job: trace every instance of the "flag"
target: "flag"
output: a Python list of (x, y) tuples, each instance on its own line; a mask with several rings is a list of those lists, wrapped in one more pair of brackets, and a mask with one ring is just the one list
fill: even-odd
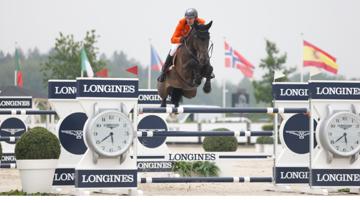
[(134, 66), (127, 68), (126, 71), (131, 73), (137, 76), (138, 74), (138, 67), (137, 66)]
[(235, 50), (225, 41), (224, 43), (225, 45), (225, 67), (230, 68), (237, 68), (247, 77), (252, 79), (254, 66), (247, 60), (237, 51)]
[(160, 71), (162, 68), (163, 64), (158, 54), (152, 45), (151, 46), (151, 69), (153, 70)]
[(310, 78), (321, 73), (321, 69), (316, 67), (311, 67), (310, 70)]
[(82, 48), (81, 53), (81, 70), (82, 72), (86, 71), (88, 77), (92, 77), (94, 76), (94, 72), (93, 71), (90, 63), (87, 56), (84, 48)]
[(303, 52), (303, 65), (304, 67), (309, 66), (313, 66), (324, 69), (325, 70), (332, 73), (337, 74), (338, 70), (338, 65), (336, 62), (336, 58), (335, 58), (326, 52), (304, 40), (303, 45), (304, 45)]
[(282, 71), (275, 70), (274, 75), (274, 81), (277, 79), (282, 78), (286, 76)]
[(16, 86), (20, 87), (21, 89), (23, 86), (23, 77), (22, 68), (20, 60), (20, 55), (18, 49), (16, 49), (15, 52), (15, 66), (16, 64), (15, 74)]
[(99, 77), (104, 77), (104, 78), (108, 77), (108, 69), (107, 68), (103, 68), (103, 69), (95, 73), (96, 76)]

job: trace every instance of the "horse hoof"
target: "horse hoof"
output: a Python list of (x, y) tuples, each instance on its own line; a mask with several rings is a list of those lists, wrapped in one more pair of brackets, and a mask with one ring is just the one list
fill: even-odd
[(210, 93), (211, 91), (211, 86), (209, 85), (204, 85), (203, 90), (205, 93)]

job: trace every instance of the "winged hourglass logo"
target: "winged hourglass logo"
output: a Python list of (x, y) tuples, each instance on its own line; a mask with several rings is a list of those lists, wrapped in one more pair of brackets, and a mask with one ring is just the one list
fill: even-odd
[(285, 132), (296, 136), (300, 139), (304, 139), (306, 136), (310, 135), (310, 131), (295, 131), (287, 130), (289, 131), (285, 131)]
[(18, 132), (25, 130), (24, 128), (4, 128), (0, 130), (10, 133), (12, 135), (14, 135)]
[(78, 139), (82, 139), (83, 135), (83, 131), (81, 130), (61, 130), (62, 133), (75, 136), (77, 140)]

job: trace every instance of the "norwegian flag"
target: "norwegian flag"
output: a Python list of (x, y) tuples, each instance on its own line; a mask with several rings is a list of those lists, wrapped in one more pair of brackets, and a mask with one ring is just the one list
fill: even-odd
[(253, 72), (254, 66), (247, 60), (237, 51), (235, 50), (225, 41), (224, 43), (225, 45), (225, 67), (228, 68), (236, 68), (240, 70), (246, 77), (251, 78), (253, 77)]

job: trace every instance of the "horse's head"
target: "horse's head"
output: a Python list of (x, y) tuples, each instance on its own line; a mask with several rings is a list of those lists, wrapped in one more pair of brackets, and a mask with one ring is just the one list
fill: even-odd
[(192, 29), (188, 37), (187, 41), (188, 45), (192, 50), (191, 49), (192, 52), (195, 56), (198, 61), (199, 65), (202, 66), (208, 65), (210, 59), (208, 51), (209, 47), (210, 35), (209, 30), (212, 25), (212, 21), (205, 25), (200, 25), (196, 23), (193, 24)]

